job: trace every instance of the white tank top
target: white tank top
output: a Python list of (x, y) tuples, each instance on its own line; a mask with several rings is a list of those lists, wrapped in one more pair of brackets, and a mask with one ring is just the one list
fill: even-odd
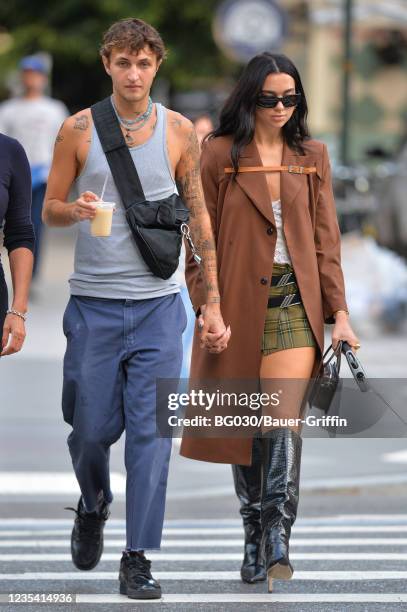
[(277, 229), (277, 238), (274, 259), (274, 263), (285, 263), (292, 264), (290, 256), (288, 252), (287, 245), (283, 229), (281, 207), (281, 199), (272, 202), (272, 206)]

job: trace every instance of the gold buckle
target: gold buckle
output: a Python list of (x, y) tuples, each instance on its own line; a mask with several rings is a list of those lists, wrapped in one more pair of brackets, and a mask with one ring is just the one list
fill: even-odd
[(303, 174), (304, 170), (304, 167), (302, 166), (289, 165), (288, 168), (288, 172), (291, 173)]

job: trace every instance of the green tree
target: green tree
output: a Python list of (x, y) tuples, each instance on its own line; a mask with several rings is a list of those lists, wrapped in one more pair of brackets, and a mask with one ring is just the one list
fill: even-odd
[(49, 52), (53, 58), (53, 94), (66, 102), (72, 112), (109, 93), (110, 84), (104, 73), (98, 53), (102, 33), (116, 20), (132, 16), (146, 20), (159, 30), (169, 51), (168, 58), (159, 73), (168, 80), (172, 89), (183, 90), (209, 86), (215, 82), (234, 74), (236, 67), (223, 56), (214, 43), (211, 30), (213, 14), (220, 0), (63, 0), (59, 2), (48, 0), (14, 0), (0, 4), (0, 69), (3, 75), (16, 64), (21, 56), (41, 50)]

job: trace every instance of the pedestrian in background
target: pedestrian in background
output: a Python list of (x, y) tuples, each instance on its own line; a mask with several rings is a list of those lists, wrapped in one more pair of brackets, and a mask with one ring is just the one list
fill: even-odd
[(22, 90), (21, 96), (14, 97), (0, 104), (0, 132), (18, 140), (25, 149), (30, 164), (32, 179), (32, 220), (34, 225), (36, 240), (35, 244), (33, 278), (38, 275), (41, 248), (42, 230), (42, 223), (41, 216), (47, 181), (52, 158), (53, 145), (60, 126), (68, 114), (68, 110), (62, 102), (53, 99), (45, 94), (48, 83), (48, 68), (44, 59), (39, 56), (34, 55), (23, 58), (19, 64)]
[[(219, 281), (223, 296), (222, 313), (234, 332), (228, 350), (216, 356), (201, 350), (197, 323), (191, 362), (191, 379), (250, 379), (259, 380), (262, 393), (273, 387), (273, 380), (288, 379), (289, 401), (268, 409), (270, 416), (281, 418), (300, 417), (307, 381), (319, 370), (324, 344), (324, 323), (333, 324), (332, 343), (344, 340), (357, 347), (357, 339), (349, 324), (343, 276), (340, 260), (340, 238), (331, 183), (330, 165), (326, 145), (310, 138), (306, 122), (307, 104), (299, 73), (287, 56), (264, 53), (251, 60), (223, 108), (219, 126), (204, 144), (201, 159), (202, 182), (217, 244)], [(184, 456), (200, 460), (231, 463), (245, 529), (245, 555), (241, 571), (242, 579), (250, 583), (268, 579), (271, 592), (273, 578), (291, 578), (293, 571), (288, 554), (289, 536), (297, 514), (302, 443), (300, 426), (276, 426), (262, 436), (218, 438), (214, 437), (183, 437), (180, 453)], [(202, 279), (190, 255), (186, 269), (186, 280), (196, 313), (205, 319), (205, 305), (202, 301)]]
[(209, 133), (213, 131), (214, 127), (213, 121), (209, 115), (205, 113), (198, 116), (193, 121), (198, 140), (200, 146), (201, 146), (205, 138)]
[(2, 264), (0, 259), (0, 328), (1, 338), (0, 357), (12, 354), (21, 350), (25, 337), (25, 323), (27, 312), (28, 298), (33, 266), (34, 234), (31, 218), (31, 184), (29, 164), (23, 148), (15, 139), (0, 134), (0, 227), (4, 226), (4, 245), (8, 252), (13, 290), (11, 305), (9, 310), (8, 293)]

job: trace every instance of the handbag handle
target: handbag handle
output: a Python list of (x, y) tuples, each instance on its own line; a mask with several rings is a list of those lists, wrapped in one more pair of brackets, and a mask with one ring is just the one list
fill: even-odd
[[(337, 371), (339, 375), (341, 365), (342, 345), (342, 341), (340, 340), (337, 345), (335, 349), (333, 348), (332, 344), (328, 347), (323, 356), (321, 368), (323, 369), (326, 365), (328, 365), (331, 360), (336, 356), (337, 362)], [(328, 354), (332, 349), (332, 353), (329, 358), (325, 361), (325, 359)]]

